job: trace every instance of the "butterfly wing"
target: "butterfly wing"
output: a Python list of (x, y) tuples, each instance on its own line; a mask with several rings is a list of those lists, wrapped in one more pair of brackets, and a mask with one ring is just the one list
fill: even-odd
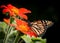
[(39, 21), (35, 21), (30, 23), (31, 24), (31, 28), (33, 32), (34, 31), (38, 36), (41, 36), (46, 32), (47, 28), (51, 27), (53, 23), (52, 21), (46, 20), (37, 20)]

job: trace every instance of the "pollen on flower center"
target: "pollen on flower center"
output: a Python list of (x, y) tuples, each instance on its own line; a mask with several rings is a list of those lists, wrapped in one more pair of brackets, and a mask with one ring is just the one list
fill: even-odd
[(18, 9), (12, 9), (11, 10), (15, 12), (13, 13), (18, 13)]
[(28, 31), (27, 26), (23, 25), (21, 25), (19, 26), (22, 31)]

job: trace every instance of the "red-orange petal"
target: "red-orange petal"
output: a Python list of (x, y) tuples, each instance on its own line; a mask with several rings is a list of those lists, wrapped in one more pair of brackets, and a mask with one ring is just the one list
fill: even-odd
[(31, 11), (26, 9), (27, 8), (20, 8), (19, 11), (19, 13), (25, 14), (26, 13), (31, 13)]
[(1, 5), (0, 8), (7, 8), (7, 6), (3, 5)]
[(29, 18), (25, 15), (20, 13), (19, 16), (22, 18), (27, 20)]
[(27, 8), (20, 8), (19, 11), (19, 16), (27, 20), (29, 18), (24, 14), (28, 13), (31, 13), (31, 11), (26, 9)]
[(3, 14), (6, 14), (4, 13), (9, 12), (9, 9), (3, 9)]
[(29, 31), (25, 33), (31, 37), (34, 36), (34, 37), (38, 37), (37, 36), (33, 31), (29, 30)]
[(10, 19), (8, 19), (5, 18), (3, 19), (5, 23), (6, 22), (8, 24), (10, 24)]
[(17, 25), (24, 24), (28, 25), (28, 23), (22, 20), (18, 19), (16, 19), (16, 21)]

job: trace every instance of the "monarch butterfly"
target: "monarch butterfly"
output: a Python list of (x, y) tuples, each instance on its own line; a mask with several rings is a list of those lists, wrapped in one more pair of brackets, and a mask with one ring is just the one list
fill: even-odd
[(44, 36), (42, 35), (46, 32), (47, 28), (51, 27), (53, 24), (53, 22), (48, 20), (40, 20), (32, 22), (29, 23), (32, 30), (34, 32), (39, 36)]

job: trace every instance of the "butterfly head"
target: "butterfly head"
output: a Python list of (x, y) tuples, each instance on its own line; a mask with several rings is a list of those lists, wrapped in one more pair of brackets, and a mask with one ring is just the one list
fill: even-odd
[(47, 28), (51, 27), (54, 23), (52, 21), (46, 20), (45, 21)]

